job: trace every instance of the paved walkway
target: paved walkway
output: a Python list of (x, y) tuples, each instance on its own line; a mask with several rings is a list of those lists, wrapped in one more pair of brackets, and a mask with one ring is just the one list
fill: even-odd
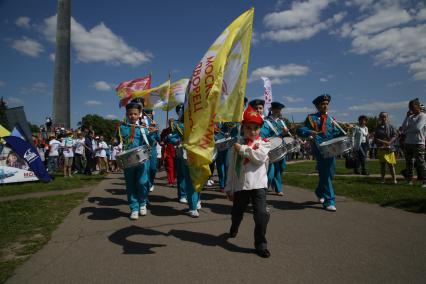
[(225, 199), (222, 193), (208, 190), (202, 194), (203, 204), (200, 218), (193, 219), (185, 215), (185, 206), (176, 202), (176, 189), (159, 186), (166, 183), (164, 176), (157, 180), (158, 184), (150, 197), (149, 215), (134, 221), (129, 221), (123, 180), (120, 175), (111, 175), (93, 189), (85, 201), (78, 207), (74, 209), (54, 233), (50, 242), (18, 269), (8, 283), (257, 283), (426, 283), (426, 215), (410, 213), (401, 210), (357, 202), (341, 197), (337, 198), (338, 213), (325, 212), (314, 200), (312, 192), (294, 187), (286, 187), (286, 197), (268, 195), (268, 202), (272, 209), (267, 235), (272, 256), (268, 259), (262, 259), (253, 253), (253, 218), (247, 213), (236, 239), (227, 240), (225, 233), (229, 229), (231, 204)]

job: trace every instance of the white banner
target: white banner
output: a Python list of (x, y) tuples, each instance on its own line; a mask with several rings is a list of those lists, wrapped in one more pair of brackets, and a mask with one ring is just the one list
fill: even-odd
[(264, 111), (265, 115), (267, 115), (270, 109), (272, 101), (272, 91), (271, 82), (269, 78), (265, 77), (261, 77), (261, 78), (264, 82), (264, 96), (265, 104)]

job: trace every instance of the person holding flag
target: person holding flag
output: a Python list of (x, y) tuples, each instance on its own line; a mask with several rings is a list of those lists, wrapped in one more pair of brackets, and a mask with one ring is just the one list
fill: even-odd
[(187, 155), (185, 150), (182, 144), (184, 132), (183, 113), (184, 104), (179, 104), (176, 108), (176, 112), (178, 115), (178, 119), (172, 125), (172, 132), (166, 137), (166, 142), (175, 145), (175, 160), (176, 164), (175, 164), (177, 179), (177, 184), (178, 196), (179, 202), (184, 203), (188, 203), (189, 209), (189, 215), (194, 218), (199, 217), (198, 209), (201, 209), (200, 193), (195, 192), (192, 182), (190, 178), (189, 173), (187, 162)]
[(142, 118), (142, 125), (150, 129), (151, 137), (153, 138), (153, 142), (151, 145), (151, 150), (150, 167), (149, 171), (150, 189), (149, 191), (152, 192), (154, 189), (154, 184), (155, 176), (157, 172), (157, 145), (160, 141), (160, 137), (156, 122), (154, 119), (154, 113), (153, 109), (144, 109), (143, 114), (144, 114)]
[(185, 125), (184, 146), (187, 151), (189, 172), (194, 189), (198, 192), (202, 189), (211, 174), (211, 170), (209, 166), (212, 162), (215, 145), (214, 136), (215, 122), (238, 122), (242, 120), (243, 104), (247, 77), (247, 73), (253, 25), (254, 8), (250, 8), (236, 19), (225, 29), (210, 47), (194, 68), (187, 90), (184, 119)]
[[(277, 102), (272, 102), (268, 117), (265, 118), (264, 123), (261, 129), (261, 135), (263, 138), (278, 137), (283, 138), (289, 131), (282, 117), (282, 110), (285, 106), (281, 103)], [(269, 165), (268, 172), (268, 185), (272, 187), (275, 191), (277, 195), (282, 196), (284, 195), (282, 191), (282, 173), (286, 167), (286, 158), (276, 162)]]
[[(218, 175), (219, 181), (219, 187), (221, 192), (224, 192), (225, 185), (226, 185), (228, 165), (229, 163), (229, 149), (225, 149), (221, 151), (218, 150), (216, 160), (216, 167)], [(239, 123), (228, 122), (226, 123), (217, 123), (217, 130), (215, 136), (216, 141), (221, 139), (237, 137), (238, 135), (238, 131)]]

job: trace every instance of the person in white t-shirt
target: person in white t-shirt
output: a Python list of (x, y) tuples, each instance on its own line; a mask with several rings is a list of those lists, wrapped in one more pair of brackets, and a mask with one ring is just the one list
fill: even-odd
[(75, 144), (74, 163), (75, 169), (79, 174), (83, 174), (84, 173), (84, 169), (83, 165), (85, 148), (85, 139), (83, 135), (83, 133), (79, 132), (78, 135), (77, 139), (75, 140)]
[(100, 166), (99, 153), (98, 148), (99, 136), (96, 136), (92, 141), (92, 147), (96, 164), (95, 163), (93, 171), (100, 170)]
[(113, 139), (112, 143), (111, 144), (112, 148), (111, 155), (111, 163), (112, 165), (111, 170), (115, 172), (118, 172), (119, 170), (118, 163), (117, 165), (116, 157), (122, 150), (122, 145), (118, 143), (116, 139)]
[(64, 173), (64, 177), (72, 177), (71, 170), (72, 172), (72, 166), (73, 162), (74, 154), (73, 148), (75, 144), (72, 136), (73, 134), (70, 130), (68, 133), (67, 131), (67, 136), (63, 141), (62, 143), (64, 160), (64, 170), (63, 168)]
[(99, 167), (100, 173), (108, 172), (108, 166), (107, 155), (106, 150), (108, 149), (108, 145), (107, 144), (104, 140), (104, 137), (100, 135), (99, 139), (97, 151), (99, 159)]
[(54, 136), (49, 137), (51, 138), (49, 142), (49, 147), (48, 166), (48, 172), (51, 174), (53, 174), (55, 170), (56, 170), (58, 166), (59, 148), (61, 143), (57, 140), (56, 140)]

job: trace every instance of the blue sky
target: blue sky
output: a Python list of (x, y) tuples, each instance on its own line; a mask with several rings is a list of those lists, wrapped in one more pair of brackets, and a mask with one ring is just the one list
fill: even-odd
[[(251, 7), (255, 7), (254, 30), (248, 73), (247, 95), (249, 99), (263, 96), (263, 83), (259, 76), (268, 76), (272, 81), (273, 98), (286, 104), (284, 116), (301, 122), (312, 109), (311, 99), (325, 92), (332, 95), (331, 113), (341, 121), (355, 121), (360, 114), (376, 115), (381, 111), (389, 111), (393, 125), (400, 125), (407, 110), (407, 100), (417, 97), (426, 102), (426, 1), (386, 0), (237, 1), (231, 0), (201, 1), (192, 0), (188, 1), (72, 0), (71, 118), (73, 127), (85, 114), (94, 113), (110, 118), (123, 118), (124, 112), (118, 106), (118, 100), (113, 89), (118, 83), (152, 73), (154, 86), (164, 82), (171, 71), (172, 81), (189, 76), (195, 66), (215, 39), (235, 18)], [(51, 114), (53, 81), (56, 1), (0, 0), (0, 93), (11, 107), (24, 105), (29, 122), (43, 124), (45, 116)], [(157, 111), (157, 119), (161, 122), (165, 120), (165, 114)]]

